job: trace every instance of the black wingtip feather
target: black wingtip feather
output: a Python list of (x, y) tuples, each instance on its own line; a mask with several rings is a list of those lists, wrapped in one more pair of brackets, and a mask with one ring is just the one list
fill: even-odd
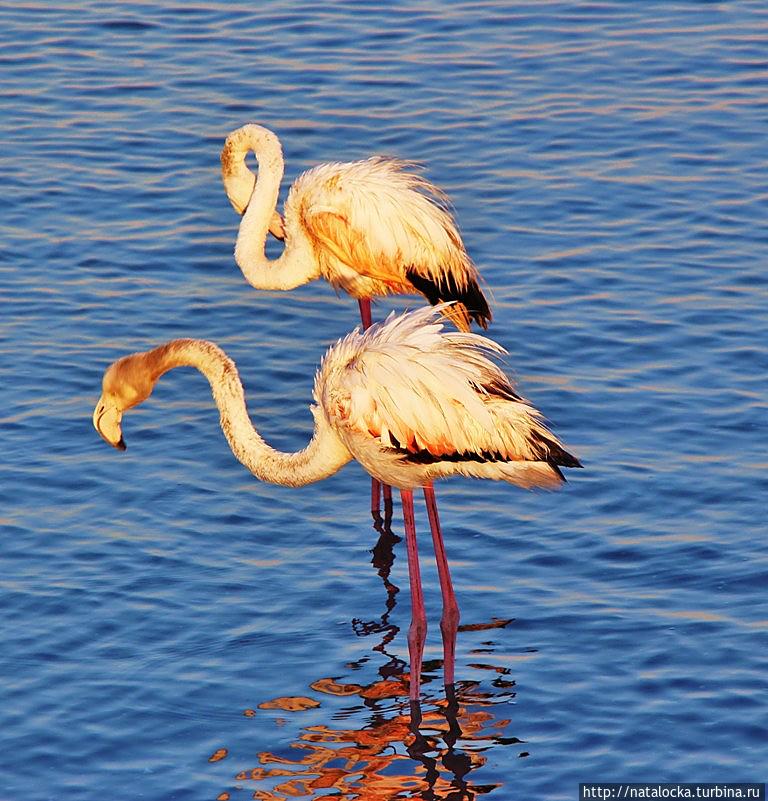
[(583, 466), (579, 459), (567, 451), (558, 443), (548, 438), (531, 431), (532, 437), (535, 441), (536, 449), (541, 460), (547, 462), (551, 465), (572, 468), (582, 468)]
[[(477, 462), (481, 463), (494, 462), (506, 462), (515, 461), (494, 451), (454, 453), (435, 455), (425, 449), (414, 451), (409, 451), (403, 448), (391, 435), (393, 449), (403, 453), (407, 462), (414, 464), (432, 464), (443, 461), (454, 462)], [(560, 447), (550, 447), (549, 453), (531, 461), (545, 461), (564, 482), (566, 479), (559, 467), (582, 467), (580, 461)]]
[(548, 462), (550, 467), (556, 474), (563, 483), (567, 483), (567, 480), (565, 476), (557, 465), (552, 463), (553, 462)]
[(437, 282), (430, 278), (418, 273), (412, 267), (406, 270), (406, 278), (417, 290), (426, 297), (430, 304), (434, 305), (441, 302), (458, 301), (466, 307), (469, 317), (485, 330), (492, 319), (492, 313), (477, 281), (470, 280), (465, 288), (459, 287), (453, 275), (449, 273), (442, 276)]

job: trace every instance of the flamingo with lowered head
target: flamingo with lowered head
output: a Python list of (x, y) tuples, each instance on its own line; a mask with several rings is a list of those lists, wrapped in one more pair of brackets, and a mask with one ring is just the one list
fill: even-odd
[(544, 424), (539, 412), (517, 394), (504, 372), (489, 357), (505, 352), (497, 343), (473, 333), (443, 332), (440, 306), (394, 316), (362, 332), (355, 330), (328, 350), (316, 375), (313, 394), (315, 427), (312, 439), (304, 450), (288, 454), (272, 449), (253, 427), (246, 405), (244, 392), (235, 363), (215, 345), (203, 340), (181, 339), (116, 360), (105, 372), (102, 393), (92, 417), (96, 430), (109, 444), (124, 450), (121, 422), (123, 412), (147, 399), (159, 378), (174, 367), (193, 366), (203, 373), (210, 383), (224, 433), (236, 458), (261, 480), (295, 488), (330, 476), (354, 458), (376, 479), (400, 490), (404, 515), (412, 613), (408, 639), (410, 662), (410, 698), (418, 700), (423, 649), (427, 630), (414, 521), (413, 489), (423, 487), (436, 557), (443, 604), (441, 624), (446, 686), (454, 683), (455, 643), (459, 617), (435, 501), (433, 480), (458, 475), (501, 480), (526, 488), (557, 488), (564, 480), (560, 468), (581, 466)]
[[(467, 253), (441, 192), (423, 177), (409, 170), (410, 163), (391, 158), (375, 157), (355, 162), (322, 164), (300, 175), (293, 183), (285, 203), (283, 218), (275, 211), (284, 167), (280, 139), (266, 127), (249, 123), (229, 134), (221, 154), (223, 184), (230, 202), (242, 217), (235, 249), (235, 259), (247, 281), (257, 289), (289, 290), (323, 276), (333, 287), (359, 299), (363, 327), (370, 325), (370, 299), (377, 295), (422, 293), (431, 304), (456, 301), (443, 309), (461, 330), (469, 330), (470, 319), (486, 329), (491, 319), (491, 311), (479, 285), (479, 274)], [(268, 231), (285, 242), (283, 254), (274, 262), (266, 258), (265, 245)], [(253, 150), (258, 163), (258, 178), (248, 167), (245, 158)]]

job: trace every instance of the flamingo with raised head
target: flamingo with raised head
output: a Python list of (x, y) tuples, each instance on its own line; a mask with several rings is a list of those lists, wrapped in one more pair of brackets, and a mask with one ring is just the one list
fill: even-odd
[(408, 636), (411, 699), (418, 700), (423, 649), (427, 630), (413, 511), (413, 489), (423, 487), (434, 545), (443, 605), (441, 624), (445, 685), (453, 686), (456, 636), (459, 618), (434, 495), (433, 481), (454, 475), (501, 480), (526, 488), (556, 488), (565, 480), (560, 468), (581, 466), (543, 422), (540, 413), (522, 398), (492, 358), (505, 352), (497, 343), (474, 333), (444, 332), (440, 306), (394, 316), (361, 332), (357, 329), (329, 348), (316, 375), (313, 396), (314, 435), (306, 448), (296, 453), (280, 453), (269, 446), (252, 426), (236, 364), (212, 342), (184, 338), (116, 360), (105, 372), (102, 393), (92, 417), (96, 430), (110, 444), (123, 450), (122, 413), (147, 399), (159, 378), (174, 367), (193, 366), (203, 373), (210, 383), (224, 433), (236, 458), (261, 480), (292, 487), (301, 486), (329, 476), (355, 458), (375, 479), (400, 489), (404, 517), (412, 612)]

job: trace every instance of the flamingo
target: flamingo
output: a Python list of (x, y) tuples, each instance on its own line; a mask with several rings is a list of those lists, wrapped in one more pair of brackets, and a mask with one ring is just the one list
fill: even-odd
[[(468, 331), (471, 319), (485, 329), (491, 320), (491, 311), (479, 285), (479, 274), (468, 254), (446, 204), (444, 195), (427, 180), (411, 171), (412, 163), (378, 156), (355, 162), (322, 164), (300, 175), (290, 188), (282, 217), (275, 211), (284, 167), (280, 140), (271, 130), (250, 122), (228, 135), (221, 153), (222, 177), (228, 199), (242, 218), (235, 248), (235, 260), (249, 284), (259, 289), (289, 290), (320, 277), (359, 300), (363, 326), (370, 326), (370, 299), (377, 295), (421, 293), (432, 304), (456, 301), (443, 309), (461, 330)], [(273, 262), (266, 257), (265, 244), (268, 231), (285, 242), (283, 254)], [(252, 150), (258, 162), (258, 181), (244, 160)]]
[(291, 487), (302, 486), (330, 476), (354, 458), (373, 478), (401, 490), (412, 612), (408, 637), (411, 700), (418, 700), (423, 650), (427, 631), (414, 518), (413, 490), (423, 488), (436, 558), (443, 608), (441, 623), (445, 685), (453, 688), (459, 608), (453, 589), (433, 487), (434, 480), (459, 475), (505, 481), (524, 488), (556, 488), (565, 480), (560, 468), (582, 466), (545, 425), (539, 412), (519, 395), (493, 358), (506, 352), (494, 341), (470, 332), (445, 332), (441, 316), (443, 306), (393, 315), (361, 332), (358, 328), (329, 348), (315, 377), (313, 396), (314, 433), (307, 447), (295, 453), (278, 452), (269, 446), (254, 428), (247, 410), (244, 391), (235, 363), (214, 343), (193, 339), (176, 339), (153, 349), (118, 359), (104, 373), (102, 394), (93, 413), (94, 428), (110, 444), (123, 451), (122, 413), (147, 399), (159, 378), (174, 367), (196, 367), (209, 380), (224, 434), (235, 457), (260, 480)]

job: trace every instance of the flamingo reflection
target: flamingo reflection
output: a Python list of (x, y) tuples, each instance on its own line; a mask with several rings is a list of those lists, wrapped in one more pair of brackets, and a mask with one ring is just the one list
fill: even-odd
[[(326, 724), (306, 725), (289, 745), (290, 754), (283, 747), (279, 752), (263, 751), (257, 754), (257, 764), (242, 769), (233, 777), (239, 788), (253, 790), (252, 798), (262, 801), (286, 801), (290, 798), (310, 798), (314, 801), (387, 801), (417, 797), (428, 798), (434, 801), (468, 801), (501, 788), (499, 783), (480, 784), (472, 780), (472, 773), (483, 767), (487, 760), (486, 751), (493, 746), (516, 747), (524, 741), (506, 734), (510, 721), (496, 716), (500, 700), (491, 693), (481, 692), (473, 685), (423, 710), (418, 702), (387, 711), (379, 707), (379, 714), (357, 727), (340, 728)], [(330, 695), (349, 695), (350, 686), (321, 680), (312, 685)], [(376, 694), (375, 686), (359, 687), (359, 693)], [(285, 708), (294, 708), (292, 700)], [(516, 756), (525, 755), (517, 748)], [(274, 709), (276, 699), (268, 704)]]
[[(445, 697), (423, 707), (418, 701), (408, 701), (407, 663), (386, 650), (400, 629), (390, 621), (400, 589), (390, 579), (395, 556), (393, 548), (400, 539), (390, 529), (391, 518), (384, 517), (374, 523), (379, 535), (371, 560), (385, 591), (383, 612), (378, 619), (352, 621), (353, 629), (360, 636), (377, 638), (369, 656), (348, 665), (355, 672), (360, 671), (373, 654), (381, 654), (388, 660), (377, 668), (377, 678), (366, 684), (344, 682), (337, 677), (322, 677), (310, 684), (311, 695), (273, 698), (245, 711), (246, 716), (261, 719), (260, 731), (272, 718), (281, 728), (281, 735), (293, 716), (309, 710), (334, 709), (327, 718), (346, 720), (344, 728), (324, 723), (303, 726), (285, 749), (257, 753), (257, 764), (241, 767), (233, 777), (239, 790), (247, 789), (257, 801), (286, 801), (293, 798), (309, 798), (315, 801), (389, 801), (417, 797), (441, 801), (469, 801), (499, 789), (501, 784), (475, 782), (473, 774), (485, 765), (489, 748), (511, 748), (515, 757), (527, 756), (522, 739), (509, 735), (510, 717), (498, 714), (516, 699), (509, 668), (492, 664), (493, 642), (484, 642), (480, 650), (489, 661), (472, 665), (474, 669), (492, 676), (489, 689), (482, 689), (479, 682), (463, 682), (446, 688)], [(461, 627), (469, 633), (505, 628), (512, 621), (494, 619)], [(218, 797), (223, 801), (231, 797), (227, 790)]]

